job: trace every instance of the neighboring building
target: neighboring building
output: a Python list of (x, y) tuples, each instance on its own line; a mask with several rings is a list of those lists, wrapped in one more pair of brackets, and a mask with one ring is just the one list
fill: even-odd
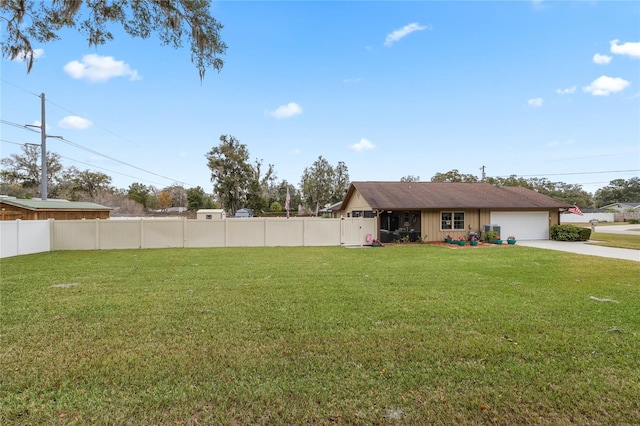
[(342, 204), (342, 200), (340, 202), (330, 205), (320, 210), (319, 209), (319, 214), (322, 216), (326, 215), (332, 218), (339, 218), (340, 216), (340, 209)]
[(622, 203), (615, 203), (607, 205), (601, 207), (600, 210), (605, 211), (612, 211), (612, 210), (620, 212), (640, 211), (640, 203), (636, 202), (626, 202)]
[(198, 220), (224, 220), (226, 217), (225, 211), (222, 209), (199, 209), (196, 214)]
[(352, 182), (340, 208), (340, 217), (378, 217), (379, 238), (384, 242), (391, 242), (406, 237), (416, 241), (419, 237), (426, 241), (442, 241), (446, 235), (466, 238), (472, 233), (481, 234), (487, 226), (497, 226), (502, 237), (513, 235), (519, 240), (549, 239), (549, 227), (560, 223), (560, 213), (567, 210), (571, 205), (522, 187), (497, 187), (487, 183), (394, 182)]
[(0, 217), (3, 220), (44, 220), (48, 219), (63, 220), (96, 219), (108, 219), (110, 216), (111, 208), (88, 202), (74, 202), (63, 200), (52, 199), (44, 201), (40, 199), (18, 199), (10, 197), (0, 197)]
[(253, 217), (254, 215), (252, 210), (247, 208), (243, 208), (236, 211), (234, 217), (239, 218), (244, 218)]

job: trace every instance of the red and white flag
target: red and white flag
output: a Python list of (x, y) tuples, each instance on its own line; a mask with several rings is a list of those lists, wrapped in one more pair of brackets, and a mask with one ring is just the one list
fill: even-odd
[(577, 205), (573, 205), (575, 206), (569, 208), (568, 211), (569, 212), (578, 215), (583, 216), (583, 214)]

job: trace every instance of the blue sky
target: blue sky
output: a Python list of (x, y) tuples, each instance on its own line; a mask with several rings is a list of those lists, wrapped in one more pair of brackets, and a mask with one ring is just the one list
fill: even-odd
[[(583, 2), (518, 1), (472, 2), (315, 2), (225, 1), (212, 3), (212, 14), (225, 25), (221, 35), (228, 46), (223, 72), (208, 71), (202, 83), (191, 61), (188, 46), (180, 50), (162, 46), (157, 39), (135, 40), (116, 30), (116, 40), (94, 49), (74, 30), (65, 31), (61, 41), (38, 46), (40, 56), (29, 75), (23, 62), (2, 60), (2, 120), (25, 125), (40, 121), (40, 93), (46, 93), (48, 134), (61, 136), (93, 153), (49, 137), (47, 148), (62, 155), (64, 165), (107, 172), (116, 187), (125, 188), (135, 181), (160, 188), (179, 182), (188, 187), (198, 186), (213, 192), (205, 154), (219, 143), (220, 134), (233, 135), (246, 145), (252, 158), (274, 165), (278, 179), (297, 185), (305, 169), (321, 155), (334, 165), (344, 160), (352, 181), (374, 180), (393, 181), (412, 174), (427, 182), (436, 173), (454, 169), (479, 176), (484, 165), (488, 176), (546, 177), (551, 180), (579, 184), (592, 193), (612, 179), (638, 177), (640, 166), (640, 3), (595, 1)], [(19, 143), (39, 143), (39, 134), (1, 124), (2, 158), (20, 151)]]

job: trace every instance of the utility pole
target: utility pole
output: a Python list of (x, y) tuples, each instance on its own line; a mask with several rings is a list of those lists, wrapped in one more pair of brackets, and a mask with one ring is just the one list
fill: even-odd
[(61, 139), (65, 139), (61, 136), (46, 135), (46, 124), (45, 101), (45, 94), (42, 92), (40, 96), (41, 100), (41, 126), (33, 125), (25, 125), (25, 127), (35, 127), (40, 129), (41, 135), (41, 200), (46, 201), (48, 196), (47, 191), (47, 161), (46, 138), (51, 137)]
[(47, 162), (46, 139), (47, 138), (46, 131), (46, 124), (45, 101), (45, 94), (41, 93), (40, 97), (41, 97), (41, 156), (41, 199), (46, 202), (47, 198)]

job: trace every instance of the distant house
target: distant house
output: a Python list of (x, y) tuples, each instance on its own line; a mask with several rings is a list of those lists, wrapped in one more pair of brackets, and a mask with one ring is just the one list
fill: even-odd
[(331, 205), (329, 205), (319, 211), (319, 214), (322, 216), (326, 215), (332, 218), (337, 218), (341, 216), (339, 216), (341, 205), (342, 205), (342, 201), (339, 202)]
[(362, 217), (377, 218), (379, 235), (382, 242), (391, 242), (407, 237), (412, 240), (442, 241), (446, 235), (468, 238), (471, 233), (481, 234), (489, 226), (498, 228), (502, 237), (513, 235), (519, 240), (549, 239), (550, 226), (560, 223), (560, 213), (567, 210), (571, 205), (522, 187), (497, 187), (487, 183), (394, 182), (352, 182), (339, 209), (341, 217)]
[(3, 220), (44, 220), (48, 219), (63, 220), (96, 219), (108, 219), (110, 216), (111, 208), (88, 202), (73, 202), (65, 200), (57, 200), (52, 199), (44, 201), (40, 199), (18, 199), (10, 197), (0, 197), (0, 218)]
[(607, 211), (616, 210), (614, 211), (623, 212), (636, 211), (640, 212), (640, 202), (625, 202), (621, 203), (615, 203), (607, 205), (601, 207), (600, 210)]

